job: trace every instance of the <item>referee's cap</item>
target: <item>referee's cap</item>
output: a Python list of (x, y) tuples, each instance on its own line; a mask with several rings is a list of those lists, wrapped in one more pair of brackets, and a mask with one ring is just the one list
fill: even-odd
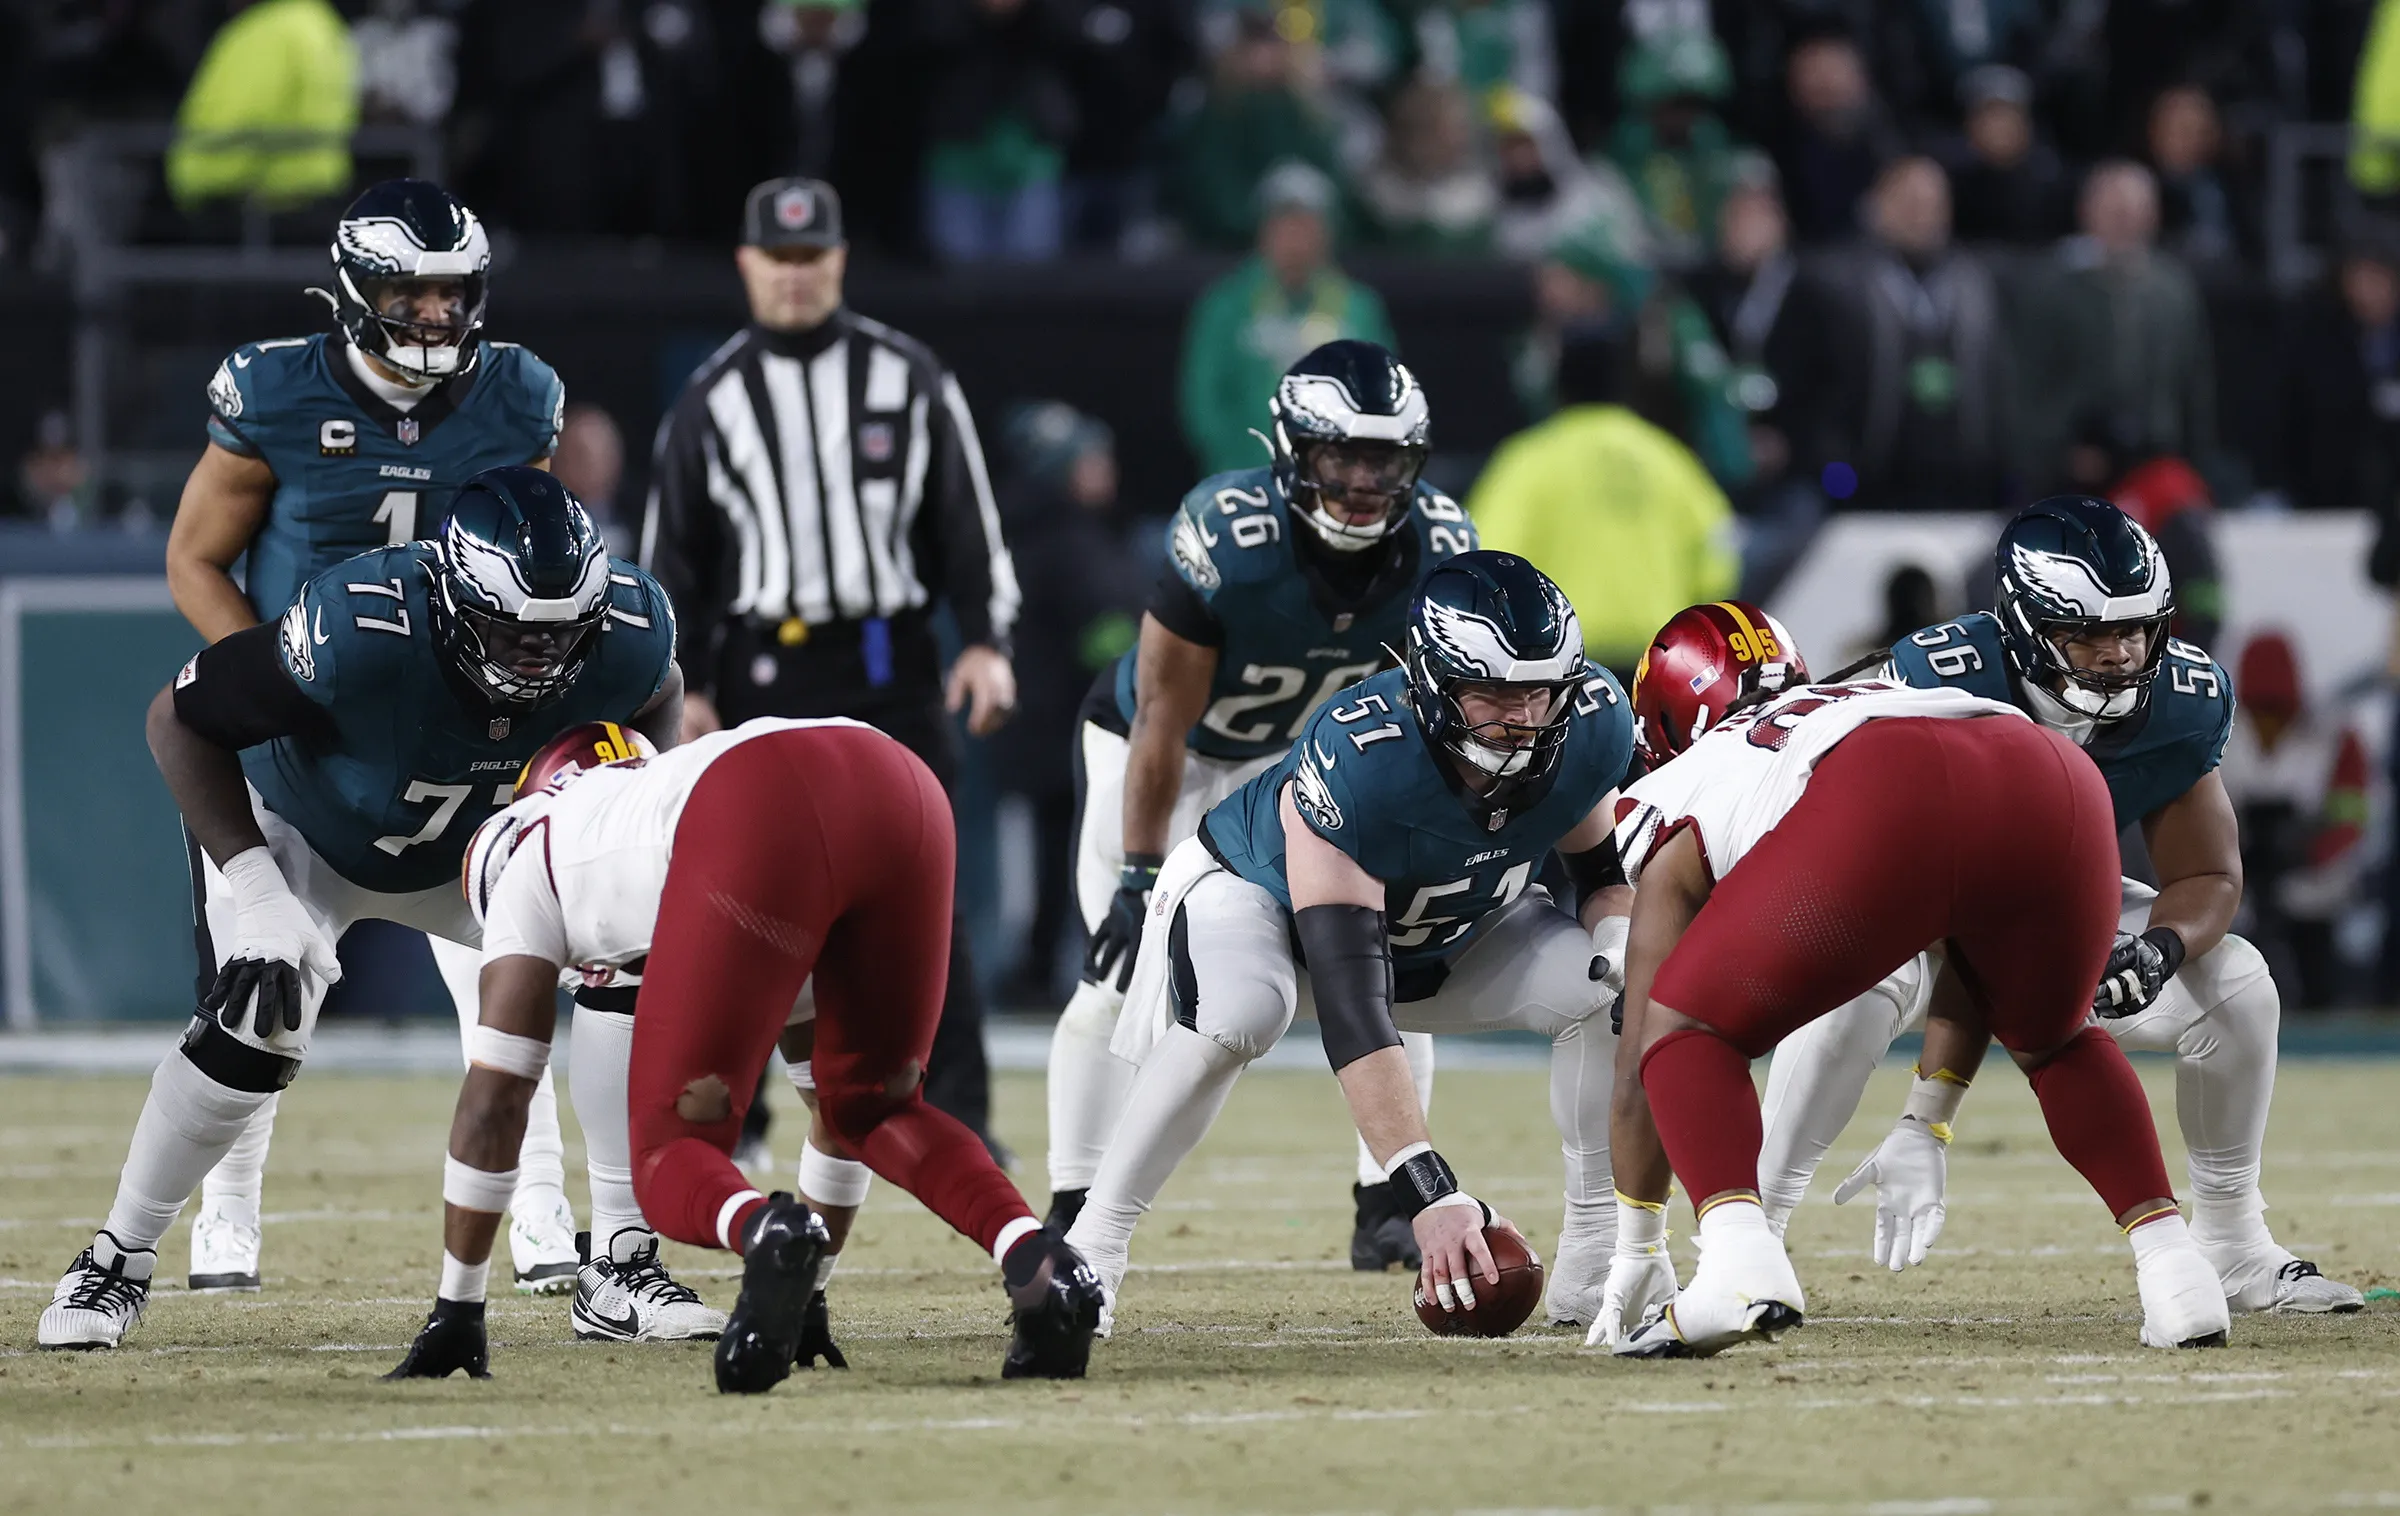
[(766, 249), (789, 247), (833, 248), (844, 244), (841, 204), (837, 192), (827, 182), (801, 177), (768, 179), (752, 188), (746, 198), (742, 240), (745, 245)]

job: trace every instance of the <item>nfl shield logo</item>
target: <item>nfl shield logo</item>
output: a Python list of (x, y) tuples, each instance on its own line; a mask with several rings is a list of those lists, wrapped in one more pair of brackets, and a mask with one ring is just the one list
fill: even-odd
[(1496, 832), (1506, 824), (1509, 816), (1509, 811), (1503, 807), (1492, 812), (1487, 822), (1487, 831)]
[(419, 440), (421, 432), (419, 421), (412, 417), (403, 417), (398, 421), (396, 430), (399, 441), (405, 445), (414, 446)]
[(885, 422), (870, 422), (861, 427), (859, 437), (860, 451), (868, 462), (878, 464), (888, 462), (893, 455), (894, 437), (892, 426)]
[(1354, 621), (1354, 613), (1345, 612), (1339, 614), (1334, 618), (1333, 629), (1336, 633), (1348, 632)]
[(489, 740), (497, 741), (508, 738), (512, 721), (507, 717), (498, 717), (491, 720), (488, 729)]

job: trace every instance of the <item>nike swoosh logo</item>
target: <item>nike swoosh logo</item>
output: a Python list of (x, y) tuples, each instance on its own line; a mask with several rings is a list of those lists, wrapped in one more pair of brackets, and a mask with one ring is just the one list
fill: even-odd
[(329, 640), (322, 629), (322, 606), (316, 608), (312, 632), (313, 642), (318, 645), (323, 645)]
[(246, 368), (251, 363), (251, 356), (244, 354), (235, 354), (232, 360), (235, 366), (241, 368)]
[(596, 1309), (587, 1301), (582, 1306), (583, 1314), (595, 1323), (630, 1337), (638, 1335), (640, 1326), (638, 1313), (628, 1306), (621, 1318), (612, 1318)]

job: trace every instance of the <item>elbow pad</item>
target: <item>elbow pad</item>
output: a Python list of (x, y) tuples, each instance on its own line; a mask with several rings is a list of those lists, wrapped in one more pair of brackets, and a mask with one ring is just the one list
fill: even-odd
[(1401, 1040), (1391, 1016), (1395, 984), (1390, 946), (1380, 911), (1354, 903), (1305, 907), (1294, 915), (1294, 928), (1310, 977), (1323, 1042), (1330, 1066), (1336, 1071), (1382, 1048), (1399, 1046)]

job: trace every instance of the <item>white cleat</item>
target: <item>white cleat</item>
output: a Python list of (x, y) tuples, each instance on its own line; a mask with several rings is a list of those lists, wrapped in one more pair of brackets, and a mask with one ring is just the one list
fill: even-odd
[(102, 1231), (76, 1259), (57, 1285), (52, 1302), (39, 1319), (36, 1343), (43, 1349), (85, 1350), (114, 1349), (143, 1315), (157, 1259), (156, 1250), (124, 1250), (110, 1233)]
[(2230, 1309), (2239, 1312), (2273, 1312), (2299, 1314), (2349, 1313), (2363, 1309), (2364, 1297), (2356, 1287), (2324, 1276), (2316, 1265), (2271, 1242), (2241, 1251), (2203, 1247), (2203, 1252), (2219, 1277)]
[(257, 1292), (261, 1287), (260, 1260), (262, 1233), (256, 1201), (223, 1196), (207, 1201), (194, 1221), (191, 1234), (191, 1263), (186, 1286), (193, 1293)]
[(645, 1227), (627, 1227), (619, 1230), (604, 1253), (580, 1267), (570, 1316), (578, 1338), (622, 1342), (707, 1340), (720, 1337), (728, 1320), (726, 1314), (706, 1306), (695, 1292), (672, 1278), (660, 1262), (658, 1236)]
[(574, 1211), (561, 1190), (529, 1193), (520, 1192), (511, 1210), (509, 1241), (517, 1292), (531, 1295), (557, 1295), (575, 1289), (581, 1262)]
[(1782, 1243), (1753, 1202), (1730, 1202), (1712, 1207), (1702, 1221), (1706, 1243), (1694, 1275), (1672, 1303), (1656, 1308), (1615, 1350), (1619, 1357), (1709, 1357), (1742, 1341), (1775, 1341), (1783, 1332), (1803, 1326), (1806, 1299)]
[(1589, 1329), (1599, 1313), (1615, 1248), (1614, 1236), (1573, 1238), (1562, 1237), (1549, 1269), (1545, 1300), (1546, 1323), (1553, 1327), (1571, 1326)]
[(2144, 1316), (2140, 1339), (2144, 1346), (2165, 1349), (2223, 1346), (2228, 1338), (2230, 1316), (2225, 1292), (2217, 1274), (2197, 1245), (2186, 1240), (2173, 1245), (2136, 1253), (2137, 1279)]

